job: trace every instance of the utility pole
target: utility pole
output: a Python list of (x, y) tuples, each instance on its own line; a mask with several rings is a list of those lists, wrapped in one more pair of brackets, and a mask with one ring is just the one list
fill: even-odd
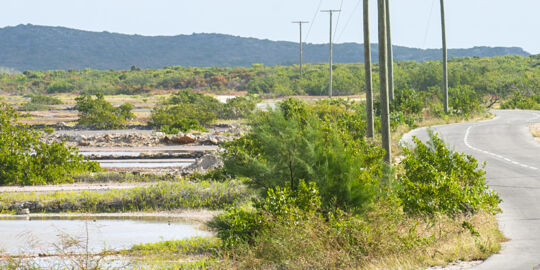
[(440, 0), (441, 12), (441, 22), (442, 30), (443, 62), (443, 78), (442, 87), (444, 102), (444, 110), (447, 114), (449, 109), (448, 104), (448, 66), (447, 68), (448, 62), (447, 48), (446, 41), (446, 32), (445, 19), (444, 0)]
[(302, 25), (308, 23), (307, 21), (295, 21), (291, 23), (294, 23), (299, 25), (300, 35), (299, 50), (300, 50), (299, 54), (300, 68), (300, 77), (304, 76), (303, 75), (303, 52), (302, 29)]
[(387, 29), (386, 24), (386, 7), (385, 0), (378, 0), (378, 22), (379, 56), (380, 84), (381, 123), (382, 145), (386, 152), (384, 160), (389, 164), (391, 163), (390, 125), (389, 110), (388, 80), (387, 67), (387, 37), (386, 33)]
[(333, 46), (332, 42), (333, 36), (333, 29), (332, 31), (333, 25), (333, 13), (337, 12), (341, 12), (341, 10), (323, 10), (320, 12), (325, 12), (329, 13), (330, 17), (330, 37), (329, 46), (330, 50), (329, 57), (329, 97), (332, 97), (333, 93), (333, 89), (332, 72), (333, 72), (332, 68), (333, 64)]
[(387, 38), (387, 43), (388, 72), (388, 79), (389, 97), (390, 101), (394, 101), (394, 81), (393, 74), (394, 76), (393, 67), (393, 48), (391, 36), (390, 10), (389, 0), (386, 0), (385, 4), (386, 4), (386, 16)]
[(373, 96), (372, 75), (371, 52), (370, 36), (369, 21), (369, 0), (363, 0), (363, 7), (364, 45), (364, 61), (365, 73), (366, 95), (367, 126), (367, 135), (370, 139), (374, 137), (374, 125)]

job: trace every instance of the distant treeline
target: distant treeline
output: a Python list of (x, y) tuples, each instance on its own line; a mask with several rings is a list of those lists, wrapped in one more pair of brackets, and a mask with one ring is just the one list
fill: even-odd
[[(130, 70), (122, 71), (86, 69), (82, 70), (26, 71), (20, 74), (0, 74), (0, 90), (12, 94), (74, 93), (93, 94), (97, 93), (110, 94), (144, 94), (154, 90), (193, 90), (220, 93), (231, 91), (246, 91), (250, 93), (278, 96), (291, 95), (326, 95), (328, 86), (328, 69), (326, 65), (305, 65), (305, 76), (300, 78), (298, 66), (265, 66), (256, 64), (251, 67), (221, 68), (171, 67), (160, 69), (140, 69), (134, 66)], [(466, 58), (454, 59), (449, 62), (449, 82), (451, 88), (467, 86), (479, 94), (499, 96), (503, 98), (515, 93), (526, 95), (538, 94), (540, 90), (540, 55), (526, 57), (516, 56), (508, 56), (488, 58)], [(440, 61), (431, 61), (420, 63), (412, 61), (395, 63), (395, 84), (397, 89), (407, 88), (423, 91), (438, 92), (442, 76)], [(334, 93), (338, 95), (351, 95), (363, 93), (365, 89), (363, 64), (334, 64)], [(374, 65), (374, 87), (378, 86), (378, 66)]]

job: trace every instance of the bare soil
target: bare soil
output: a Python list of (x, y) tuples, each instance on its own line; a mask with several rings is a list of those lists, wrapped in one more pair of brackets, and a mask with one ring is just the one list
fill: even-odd
[(80, 183), (70, 184), (54, 185), (32, 186), (0, 186), (0, 193), (9, 192), (34, 193), (44, 193), (60, 191), (106, 191), (118, 189), (129, 189), (137, 187), (145, 187), (151, 185), (155, 183), (117, 183), (109, 182), (107, 183)]
[(538, 123), (530, 126), (530, 130), (532, 134), (535, 138), (535, 139), (539, 144), (540, 142), (540, 123)]

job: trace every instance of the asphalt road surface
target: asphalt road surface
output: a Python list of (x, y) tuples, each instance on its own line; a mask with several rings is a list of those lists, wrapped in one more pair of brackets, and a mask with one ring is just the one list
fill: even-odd
[[(503, 213), (498, 217), (500, 228), (509, 241), (503, 244), (503, 248), (500, 254), (496, 254), (474, 269), (540, 269), (540, 143), (536, 143), (529, 131), (529, 125), (540, 122), (540, 111), (493, 111), (498, 116), (494, 119), (475, 123), (463, 123), (433, 127), (432, 129), (442, 137), (446, 143), (456, 151), (463, 152), (473, 155), (480, 161), (486, 161), (487, 178), (489, 186), (498, 192), (503, 200), (502, 207)], [(429, 137), (426, 129), (417, 129), (403, 137), (402, 142), (410, 142), (411, 136), (416, 136), (423, 141)]]

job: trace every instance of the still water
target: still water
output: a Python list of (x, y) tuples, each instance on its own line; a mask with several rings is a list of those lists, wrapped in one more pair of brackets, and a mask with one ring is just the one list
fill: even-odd
[[(212, 233), (196, 229), (196, 225), (175, 221), (169, 221), (163, 218), (150, 220), (145, 218), (119, 219), (104, 218), (95, 219), (91, 217), (87, 219), (39, 219), (35, 218), (29, 219), (0, 219), (0, 249), (2, 253), (15, 254), (57, 253), (63, 239), (72, 238), (78, 240), (83, 247), (87, 242), (90, 251), (98, 252), (104, 249), (115, 250), (131, 248), (134, 244), (157, 242), (167, 240), (179, 240), (197, 236), (208, 236)], [(88, 242), (86, 236), (88, 232)]]

